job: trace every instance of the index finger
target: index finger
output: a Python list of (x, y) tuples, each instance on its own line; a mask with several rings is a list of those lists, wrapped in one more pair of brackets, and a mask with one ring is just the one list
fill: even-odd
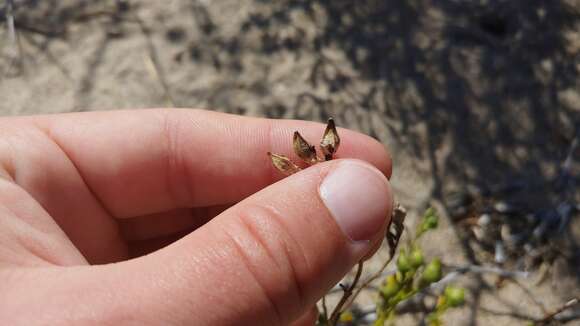
[[(79, 113), (39, 118), (38, 123), (44, 127), (69, 157), (90, 189), (111, 214), (117, 217), (130, 217), (161, 212), (176, 208), (213, 206), (234, 203), (278, 180), (281, 176), (272, 167), (266, 152), (292, 154), (292, 133), (297, 130), (314, 145), (318, 143), (324, 130), (324, 124), (291, 120), (274, 120), (246, 117), (201, 110), (173, 109), (146, 110)], [(390, 178), (391, 161), (385, 149), (379, 142), (365, 135), (340, 128), (341, 146), (337, 156), (362, 159), (374, 165)]]

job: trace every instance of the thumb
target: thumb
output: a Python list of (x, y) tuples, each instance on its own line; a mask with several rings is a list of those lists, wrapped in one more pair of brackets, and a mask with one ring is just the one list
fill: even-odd
[(387, 179), (381, 172), (364, 162), (353, 160), (337, 160), (314, 166), (271, 185), (224, 212), (205, 225), (181, 240), (149, 256), (104, 268), (106, 282), (126, 295), (124, 309), (150, 323), (213, 325), (275, 325), (288, 324), (305, 313), (364, 256), (382, 239), (392, 207), (392, 196)]

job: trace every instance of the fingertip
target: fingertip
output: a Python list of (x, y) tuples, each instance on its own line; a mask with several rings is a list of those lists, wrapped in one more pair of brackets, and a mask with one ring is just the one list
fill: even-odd
[(391, 155), (385, 146), (374, 138), (368, 137), (372, 140), (371, 144), (372, 149), (376, 154), (378, 158), (377, 159), (376, 165), (379, 170), (382, 171), (385, 176), (390, 180), (392, 173), (393, 164)]

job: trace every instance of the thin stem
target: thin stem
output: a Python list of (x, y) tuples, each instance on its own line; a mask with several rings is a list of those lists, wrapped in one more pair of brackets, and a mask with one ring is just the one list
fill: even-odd
[(339, 318), (342, 311), (343, 307), (351, 295), (357, 284), (362, 274), (363, 268), (363, 261), (359, 261), (355, 277), (353, 281), (349, 287), (344, 287), (344, 292), (339, 302), (332, 313), (328, 324), (333, 326), (337, 324)]
[(579, 303), (579, 299), (578, 297), (571, 300), (570, 300), (563, 305), (552, 312), (546, 315), (541, 319), (536, 322), (540, 325), (548, 324), (551, 321), (555, 319), (556, 316), (565, 310), (566, 310), (578, 304)]
[(384, 271), (394, 257), (394, 255), (390, 256), (388, 260), (384, 262), (380, 269), (363, 282), (356, 290), (348, 302), (345, 307), (346, 308), (350, 307), (359, 294), (367, 287), (373, 282), (377, 279), (381, 277)]

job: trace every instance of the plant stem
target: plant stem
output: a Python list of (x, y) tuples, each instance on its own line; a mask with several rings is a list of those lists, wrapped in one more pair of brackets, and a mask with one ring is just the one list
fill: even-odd
[(563, 305), (552, 312), (546, 315), (541, 319), (536, 322), (539, 325), (545, 325), (549, 323), (551, 321), (560, 313), (576, 305), (580, 302), (580, 300), (578, 297), (571, 300), (570, 300)]
[(329, 325), (333, 326), (337, 324), (339, 318), (342, 311), (343, 307), (351, 295), (357, 284), (362, 274), (363, 266), (363, 261), (359, 261), (357, 268), (356, 274), (354, 279), (350, 286), (344, 289), (344, 293), (339, 302), (332, 313), (329, 321)]
[(363, 282), (356, 290), (346, 305), (346, 308), (350, 307), (350, 306), (361, 292), (373, 282), (377, 279), (381, 277), (384, 271), (394, 257), (395, 256), (390, 256), (388, 260), (384, 262), (380, 269)]

